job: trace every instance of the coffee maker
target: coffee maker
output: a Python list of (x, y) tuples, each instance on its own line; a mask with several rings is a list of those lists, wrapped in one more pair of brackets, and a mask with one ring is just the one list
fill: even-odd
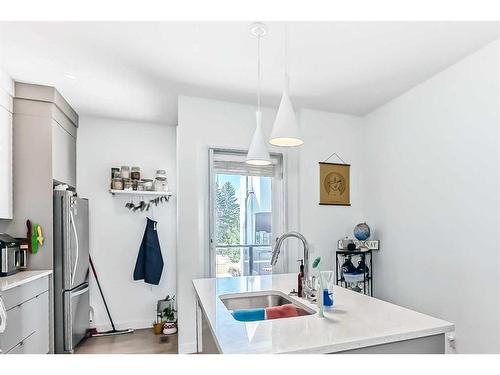
[(12, 275), (16, 273), (20, 270), (26, 268), (27, 260), (27, 253), (25, 249), (21, 250), (21, 242), (7, 234), (3, 233), (0, 233), (0, 277), (8, 276)]

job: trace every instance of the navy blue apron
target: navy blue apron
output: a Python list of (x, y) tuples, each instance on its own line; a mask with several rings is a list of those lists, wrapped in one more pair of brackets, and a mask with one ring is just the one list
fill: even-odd
[(158, 285), (160, 281), (164, 264), (161, 251), (156, 228), (157, 226), (157, 222), (147, 218), (147, 222), (145, 231), (139, 251), (134, 271), (134, 280), (140, 280), (144, 279), (144, 282), (149, 284)]

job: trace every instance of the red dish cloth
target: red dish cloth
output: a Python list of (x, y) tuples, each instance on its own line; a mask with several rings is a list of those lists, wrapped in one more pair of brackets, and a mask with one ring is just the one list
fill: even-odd
[(285, 305), (270, 307), (265, 309), (266, 311), (266, 319), (277, 319), (282, 318), (295, 317), (300, 315), (298, 310), (296, 306), (292, 304), (285, 304)]

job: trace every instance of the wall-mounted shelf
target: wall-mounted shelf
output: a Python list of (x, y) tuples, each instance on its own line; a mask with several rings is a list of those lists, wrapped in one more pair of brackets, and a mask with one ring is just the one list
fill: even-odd
[(146, 191), (124, 190), (116, 190), (110, 189), (109, 192), (113, 195), (118, 195), (139, 196), (154, 196), (159, 197), (163, 196), (168, 197), (172, 196), (174, 194), (172, 192), (150, 191)]
[[(114, 196), (119, 195), (126, 197), (130, 197), (130, 201), (125, 204), (125, 207), (134, 212), (140, 210), (140, 212), (147, 211), (153, 206), (157, 206), (162, 203), (169, 202), (170, 198), (173, 194), (172, 192), (150, 191), (119, 190), (110, 189), (108, 192)], [(138, 204), (134, 204), (134, 201), (133, 197), (138, 197), (140, 201)]]
[[(339, 285), (348, 289), (363, 293), (363, 294), (373, 296), (373, 273), (372, 250), (370, 249), (366, 251), (354, 250), (356, 251), (340, 250), (336, 250), (336, 285)], [(360, 258), (364, 264), (368, 266), (368, 272), (364, 272), (356, 275), (360, 276), (360, 279), (356, 281), (350, 281), (344, 276), (343, 265), (346, 260), (355, 257)]]

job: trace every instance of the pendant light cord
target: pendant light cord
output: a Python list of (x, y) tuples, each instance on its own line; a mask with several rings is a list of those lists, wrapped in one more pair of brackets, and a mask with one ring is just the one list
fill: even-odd
[(288, 69), (289, 71), (288, 62), (288, 27), (287, 23), (284, 23), (284, 90), (289, 93), (289, 80)]
[(257, 40), (258, 41), (257, 46), (258, 51), (257, 52), (258, 59), (257, 64), (257, 82), (258, 80), (257, 89), (257, 110), (260, 111), (260, 103), (261, 89), (260, 85), (261, 65), (260, 60), (261, 49), (260, 45), (261, 37), (262, 36), (258, 35)]
[(288, 30), (287, 23), (285, 23), (284, 26), (284, 60), (285, 58), (284, 69), (285, 77), (288, 77)]

